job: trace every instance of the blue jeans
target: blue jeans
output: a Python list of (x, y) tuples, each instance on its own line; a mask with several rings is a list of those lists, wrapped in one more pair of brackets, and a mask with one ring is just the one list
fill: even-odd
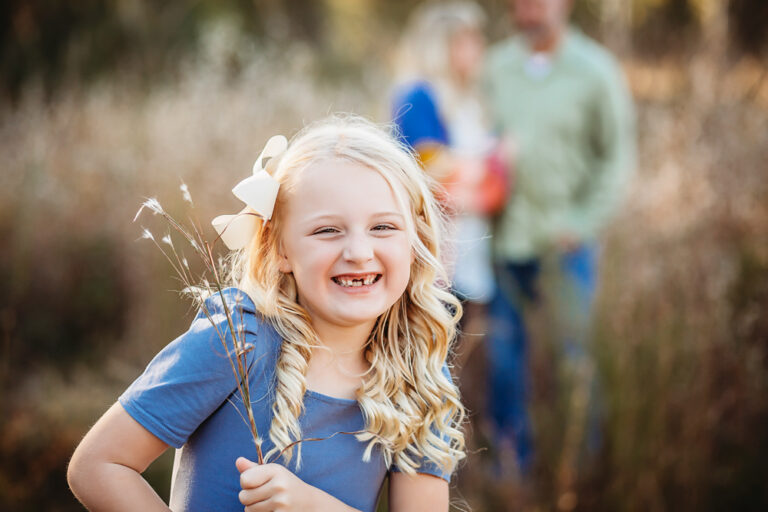
[[(586, 244), (571, 252), (557, 256), (556, 261), (546, 263), (539, 258), (521, 262), (505, 262), (496, 266), (497, 278), (497, 290), (489, 305), (489, 330), (487, 338), (488, 365), (490, 384), (489, 413), (496, 429), (496, 442), (509, 441), (513, 444), (521, 473), (525, 474), (530, 470), (534, 455), (533, 435), (528, 410), (530, 378), (528, 360), (528, 335), (523, 317), (525, 304), (537, 304), (546, 300), (558, 326), (558, 341), (566, 363), (575, 365), (590, 359), (586, 347), (596, 283), (597, 248), (591, 244)], [(541, 283), (543, 273), (555, 273), (552, 294), (545, 293)], [(596, 433), (588, 432), (590, 438)]]

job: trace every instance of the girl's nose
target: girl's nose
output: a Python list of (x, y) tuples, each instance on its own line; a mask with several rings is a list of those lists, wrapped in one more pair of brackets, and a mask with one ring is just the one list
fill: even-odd
[(373, 259), (373, 246), (365, 235), (350, 235), (347, 240), (347, 243), (344, 249), (343, 256), (345, 260), (358, 263), (359, 262), (366, 262)]

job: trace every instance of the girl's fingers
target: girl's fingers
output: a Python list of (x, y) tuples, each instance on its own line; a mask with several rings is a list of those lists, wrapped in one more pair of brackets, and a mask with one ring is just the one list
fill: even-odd
[(241, 490), (238, 494), (239, 501), (246, 507), (259, 504), (262, 504), (268, 501), (272, 497), (272, 492), (267, 485), (255, 488), (249, 488)]
[(244, 512), (272, 512), (276, 510), (270, 500), (266, 500), (256, 504), (248, 505), (244, 507)]
[(240, 484), (243, 489), (247, 489), (260, 487), (271, 480), (275, 473), (275, 464), (268, 464), (260, 465), (256, 464), (241, 472), (240, 478)]
[(238, 468), (244, 468), (239, 478), (242, 489), (238, 494), (238, 499), (245, 507), (245, 512), (252, 512), (285, 510), (291, 501), (292, 493), (297, 491), (296, 482), (300, 482), (290, 471), (278, 464), (268, 464), (260, 465), (251, 463), (246, 459), (238, 459), (236, 463)]
[(252, 461), (244, 457), (239, 457), (236, 461), (236, 466), (239, 472), (241, 473), (250, 468), (257, 465), (257, 463)]
[(278, 505), (271, 499), (269, 499), (255, 504), (249, 505), (244, 507), (244, 512), (272, 512), (276, 510), (281, 510)]

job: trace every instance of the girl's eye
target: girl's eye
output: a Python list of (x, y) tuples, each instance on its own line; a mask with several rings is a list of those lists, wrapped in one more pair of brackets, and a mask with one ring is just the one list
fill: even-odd
[(331, 227), (325, 227), (319, 229), (312, 233), (315, 234), (321, 234), (336, 233), (339, 231), (335, 228)]
[(375, 231), (397, 230), (397, 227), (393, 225), (387, 224), (380, 224), (373, 227), (374, 232)]

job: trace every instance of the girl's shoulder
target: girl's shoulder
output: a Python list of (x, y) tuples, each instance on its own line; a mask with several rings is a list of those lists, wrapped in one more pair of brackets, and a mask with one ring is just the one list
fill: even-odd
[[(252, 351), (263, 354), (278, 351), (281, 341), (280, 337), (269, 319), (259, 312), (253, 299), (244, 290), (234, 287), (228, 287), (207, 297), (201, 304), (197, 314), (189, 329), (182, 337), (188, 340), (214, 337), (229, 344), (234, 341), (230, 333), (234, 329), (236, 339), (250, 345), (257, 341), (256, 345), (259, 349)], [(244, 334), (244, 338), (238, 335)]]
[(231, 310), (237, 310), (251, 314), (256, 314), (257, 310), (253, 299), (244, 291), (235, 287), (223, 288), (220, 292), (213, 293), (205, 299), (205, 305), (213, 310), (224, 312), (226, 307)]
[(267, 327), (272, 327), (271, 321), (259, 311), (253, 298), (245, 291), (236, 287), (228, 287), (212, 294), (205, 299), (201, 305), (198, 316), (203, 316), (206, 311), (213, 315), (224, 315), (228, 312), (232, 315), (232, 319), (241, 321), (248, 326), (251, 324), (262, 324)]
[(275, 330), (257, 311), (253, 300), (242, 290), (227, 288), (206, 298), (188, 329), (164, 347), (150, 362), (144, 371), (118, 399), (128, 413), (149, 431), (164, 442), (177, 448), (181, 447), (197, 429), (235, 393), (243, 373), (243, 363), (255, 389), (269, 389), (281, 342)]

